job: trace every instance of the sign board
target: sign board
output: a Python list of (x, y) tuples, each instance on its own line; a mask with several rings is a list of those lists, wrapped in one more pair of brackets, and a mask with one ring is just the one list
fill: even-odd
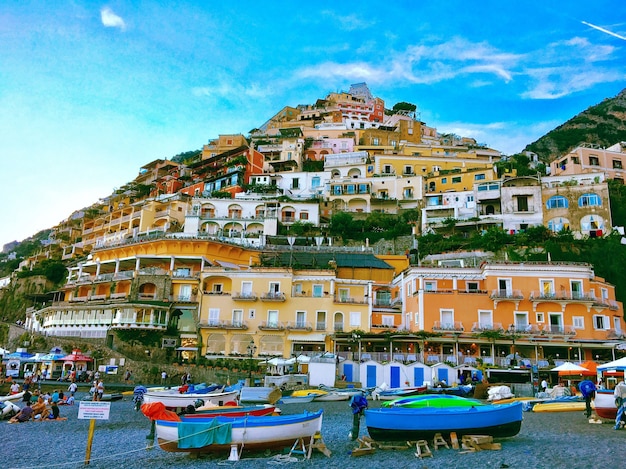
[(172, 347), (176, 347), (177, 343), (177, 339), (171, 339), (163, 338), (162, 341), (162, 348)]
[(109, 418), (110, 408), (111, 402), (93, 401), (80, 401), (79, 406), (78, 419), (108, 420)]

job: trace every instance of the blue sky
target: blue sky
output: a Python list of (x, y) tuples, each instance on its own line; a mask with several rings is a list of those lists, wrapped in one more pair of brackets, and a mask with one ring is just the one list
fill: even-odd
[(220, 134), (245, 133), (260, 125), (283, 106), (310, 103), (332, 91), (348, 90), (351, 83), (367, 82), (373, 94), (384, 99), (388, 107), (402, 100), (416, 105), (423, 121), (439, 130), (472, 137), (510, 155), (586, 108), (616, 94), (626, 87), (626, 4), (620, 1), (517, 2), (489, 1), (366, 1), (354, 3), (278, 1), (176, 2), (9, 1), (0, 4), (0, 158), (3, 175), (0, 244), (23, 239), (68, 217), (73, 211), (96, 201), (137, 176), (140, 167), (153, 160), (196, 149)]

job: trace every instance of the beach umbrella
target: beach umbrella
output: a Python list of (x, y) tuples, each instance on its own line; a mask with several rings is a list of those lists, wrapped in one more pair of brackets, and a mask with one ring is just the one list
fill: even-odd
[(575, 364), (571, 362), (564, 362), (564, 363), (550, 370), (559, 372), (559, 375), (578, 374), (584, 371), (588, 371), (587, 369), (581, 366)]
[(583, 376), (596, 376), (597, 374), (597, 368), (598, 364), (594, 361), (589, 360), (584, 362), (579, 365), (588, 370), (586, 371), (582, 371), (581, 374)]
[(603, 371), (601, 372), (610, 371), (622, 371), (626, 370), (626, 357), (610, 362), (597, 366), (597, 371)]

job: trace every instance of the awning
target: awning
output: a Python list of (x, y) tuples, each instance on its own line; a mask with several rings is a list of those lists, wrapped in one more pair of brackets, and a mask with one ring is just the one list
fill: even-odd
[(237, 270), (241, 270), (240, 266), (230, 262), (222, 261), (216, 259), (215, 262), (221, 266), (223, 267), (232, 269)]
[(317, 334), (309, 334), (305, 335), (291, 334), (287, 336), (288, 340), (292, 341), (303, 342), (325, 342), (325, 334), (319, 333)]
[(179, 347), (174, 350), (178, 351), (196, 351), (199, 349), (196, 347)]

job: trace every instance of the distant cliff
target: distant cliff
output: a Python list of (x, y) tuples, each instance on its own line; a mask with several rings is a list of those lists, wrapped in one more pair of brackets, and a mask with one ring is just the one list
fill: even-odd
[(525, 151), (530, 151), (536, 153), (541, 161), (548, 162), (566, 153), (580, 144), (585, 143), (595, 144), (605, 148), (621, 141), (626, 141), (626, 88), (615, 97), (606, 99), (600, 103), (590, 107), (573, 118), (549, 132), (538, 140), (526, 146)]

